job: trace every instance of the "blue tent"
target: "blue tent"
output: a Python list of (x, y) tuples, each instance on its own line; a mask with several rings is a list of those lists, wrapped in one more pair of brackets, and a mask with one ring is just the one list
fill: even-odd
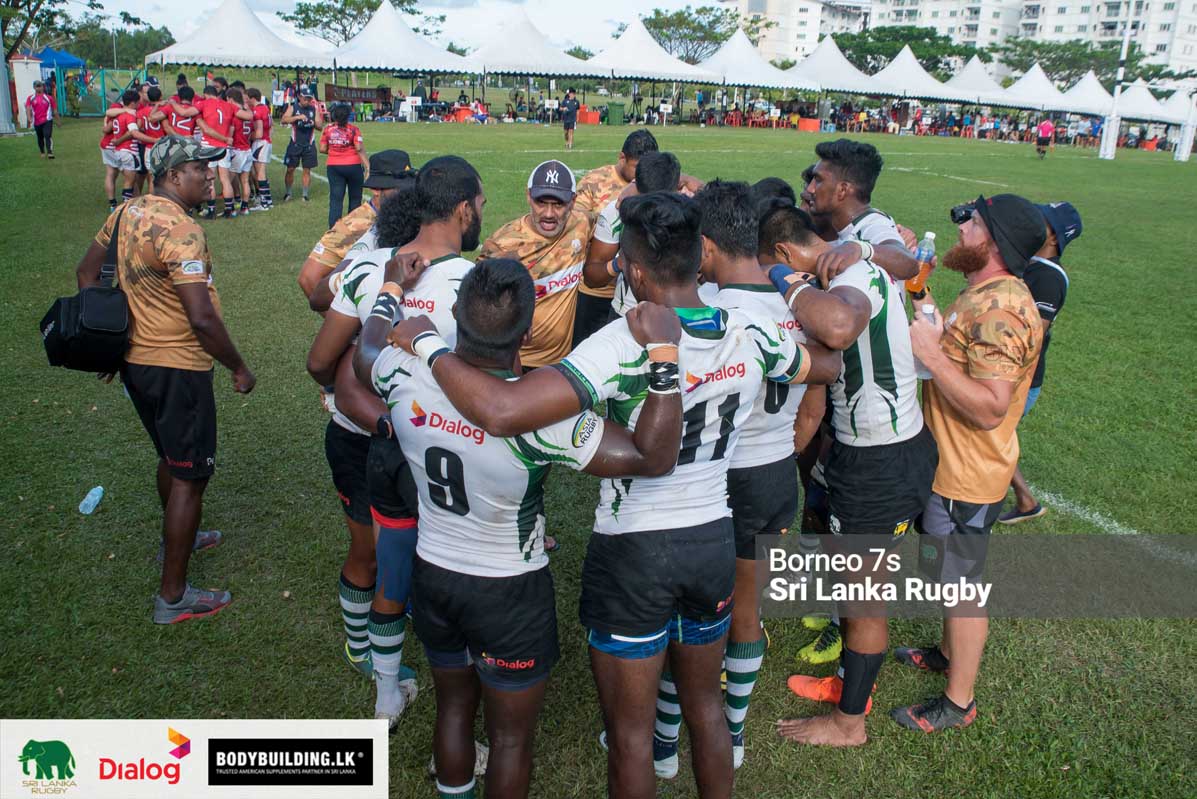
[(85, 61), (68, 52), (57, 50), (48, 46), (33, 55), (42, 61), (42, 68), (80, 69), (85, 66)]

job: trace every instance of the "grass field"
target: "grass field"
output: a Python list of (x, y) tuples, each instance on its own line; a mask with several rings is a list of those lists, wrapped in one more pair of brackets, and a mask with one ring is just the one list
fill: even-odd
[[(96, 123), (67, 122), (56, 131), (57, 162), (38, 161), (33, 137), (0, 140), (0, 288), (0, 350), (4, 355), (0, 522), (6, 552), (0, 582), (10, 607), (1, 620), (0, 700), (6, 718), (352, 718), (372, 715), (373, 686), (345, 668), (335, 582), (348, 540), (323, 453), (324, 417), (303, 361), (318, 324), (295, 283), (300, 264), (325, 227), (327, 185), (315, 180), (313, 199), (230, 222), (206, 223), (228, 327), (260, 382), (248, 398), (234, 394), (227, 373), (218, 369), (219, 469), (207, 492), (205, 525), (225, 531), (225, 545), (192, 561), (192, 582), (230, 588), (236, 603), (216, 619), (164, 628), (150, 624), (160, 514), (152, 483), (154, 452), (119, 386), (47, 367), (35, 326), (54, 297), (74, 292), (74, 266), (106, 215)], [(1127, 152), (1107, 164), (1090, 152), (1061, 148), (1040, 163), (1029, 146), (873, 136), (887, 162), (874, 203), (917, 231), (936, 230), (943, 249), (956, 239), (946, 209), (983, 193), (1015, 191), (1041, 201), (1069, 199), (1083, 212), (1085, 233), (1066, 253), (1073, 291), (1057, 326), (1044, 397), (1021, 429), (1027, 478), (1059, 501), (1027, 530), (1098, 533), (1112, 521), (1145, 533), (1197, 532), (1197, 411), (1192, 352), (1197, 340), (1193, 255), (1197, 248), (1197, 162), (1177, 165), (1165, 154)], [(737, 775), (737, 795), (755, 797), (946, 796), (1179, 797), (1196, 795), (1197, 635), (1191, 620), (998, 621), (994, 622), (978, 690), (979, 720), (967, 730), (929, 738), (904, 731), (879, 712), (869, 721), (869, 747), (853, 751), (800, 750), (773, 735), (774, 719), (817, 710), (784, 689), (795, 651), (811, 637), (796, 623), (777, 621), (748, 720), (746, 765)], [(538, 733), (534, 796), (602, 796), (605, 759), (595, 742), (600, 724), (577, 608), (580, 567), (597, 491), (593, 480), (562, 470), (548, 481), (548, 527), (565, 545), (553, 559), (562, 650)], [(418, 164), (445, 152), (466, 156), (482, 173), (487, 197), (484, 234), (523, 212), (525, 176), (537, 162), (559, 156), (578, 171), (611, 162), (627, 129), (582, 128), (574, 152), (563, 153), (560, 128), (365, 125), (366, 148), (404, 147)], [(812, 159), (816, 136), (794, 132), (669, 129), (658, 136), (692, 175), (754, 180), (772, 174), (794, 179)], [(432, 797), (426, 775), (434, 707), (429, 691), (410, 708), (391, 746), (391, 795)], [(936, 693), (939, 682), (890, 663), (882, 671), (877, 702), (882, 711)], [(930, 621), (901, 621), (890, 626), (894, 643), (925, 643), (938, 631)], [(95, 516), (80, 516), (75, 505), (97, 483), (108, 491)], [(418, 670), (422, 692), (432, 686), (423, 654), (412, 636), (404, 659)], [(682, 777), (659, 786), (662, 797), (696, 795), (684, 762)], [(942, 303), (959, 290), (959, 278), (939, 270), (932, 283)], [(274, 164), (270, 180), (281, 197), (282, 171)]]

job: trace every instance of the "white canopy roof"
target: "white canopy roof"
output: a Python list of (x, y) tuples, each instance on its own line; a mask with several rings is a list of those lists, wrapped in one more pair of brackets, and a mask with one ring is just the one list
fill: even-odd
[(609, 75), (611, 71), (591, 66), (587, 62), (555, 49), (548, 44), (548, 38), (537, 28), (521, 8), (512, 13), (510, 20), (488, 38), (487, 43), (469, 55), (471, 59), (488, 73), (554, 76), (600, 76)]
[(977, 55), (973, 55), (963, 68), (944, 84), (950, 88), (966, 93), (969, 97), (983, 104), (1002, 106), (1009, 104), (1012, 100), (996, 81), (986, 71), (983, 63)]
[(1068, 110), (1069, 103), (1051, 81), (1037, 62), (1028, 71), (1006, 90), (1011, 99), (1013, 105), (1041, 110)]
[(381, 2), (377, 10), (363, 29), (335, 52), (336, 66), (346, 69), (383, 70), (419, 73), (469, 73), (482, 71), (472, 58), (459, 56), (427, 41), (415, 33), (390, 2)]
[(775, 88), (792, 88), (817, 91), (821, 88), (817, 82), (781, 70), (765, 60), (742, 29), (737, 28), (734, 34), (709, 58), (699, 65), (722, 76), (724, 83), (733, 86)]
[(326, 55), (331, 58), (336, 47), (333, 43), (314, 35), (301, 32), (292, 24), (269, 12), (255, 11), (254, 13), (262, 23), (287, 44), (293, 46), (297, 46), (317, 54)]
[(1110, 113), (1112, 102), (1112, 97), (1105, 89), (1096, 76), (1093, 70), (1089, 70), (1074, 86), (1064, 93), (1065, 100), (1068, 104), (1067, 110), (1078, 113), (1104, 117)]
[(882, 80), (867, 75), (859, 70), (848, 61), (836, 44), (832, 36), (827, 35), (807, 57), (785, 72), (794, 78), (812, 81), (826, 90), (848, 92), (859, 94), (882, 94), (901, 97), (902, 93), (901, 89), (889, 85)]
[(909, 45), (905, 45), (893, 60), (873, 76), (873, 80), (898, 87), (902, 90), (905, 97), (922, 99), (973, 102), (977, 99), (975, 95), (948, 87), (930, 75), (917, 60)]
[(703, 68), (691, 65), (669, 54), (656, 42), (640, 20), (636, 19), (630, 23), (624, 33), (609, 47), (587, 62), (593, 69), (601, 69), (605, 75), (608, 71), (616, 78), (661, 81), (698, 82), (715, 83), (721, 82), (722, 76)]
[(1118, 114), (1121, 119), (1128, 120), (1165, 121), (1168, 116), (1159, 102), (1151, 93), (1146, 83), (1140, 78), (1122, 92), (1118, 104)]
[(331, 68), (332, 58), (286, 42), (273, 33), (247, 6), (244, 0), (225, 0), (213, 13), (208, 24), (202, 26), (190, 37), (145, 57), (145, 63), (160, 63), (214, 65), (240, 67), (302, 67)]
[(1197, 100), (1197, 96), (1189, 94), (1187, 89), (1182, 87), (1175, 91), (1162, 105), (1168, 122), (1182, 125), (1188, 121), (1190, 113)]

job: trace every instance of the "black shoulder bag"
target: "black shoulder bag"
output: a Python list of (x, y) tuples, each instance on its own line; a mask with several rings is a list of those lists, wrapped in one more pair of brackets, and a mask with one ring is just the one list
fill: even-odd
[(116, 221), (101, 270), (99, 285), (82, 288), (75, 296), (58, 298), (40, 322), (40, 330), (50, 365), (81, 371), (101, 373), (117, 372), (123, 364), (129, 337), (128, 301), (124, 292), (114, 285), (122, 211)]

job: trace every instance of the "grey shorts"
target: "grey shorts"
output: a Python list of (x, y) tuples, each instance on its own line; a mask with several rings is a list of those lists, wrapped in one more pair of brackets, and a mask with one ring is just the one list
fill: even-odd
[(977, 504), (948, 499), (933, 491), (922, 513), (916, 519), (915, 524), (919, 535), (920, 568), (927, 577), (942, 583), (957, 582), (963, 579), (971, 583), (978, 582), (984, 570), (990, 531), (1004, 504), (1004, 499), (991, 504)]

